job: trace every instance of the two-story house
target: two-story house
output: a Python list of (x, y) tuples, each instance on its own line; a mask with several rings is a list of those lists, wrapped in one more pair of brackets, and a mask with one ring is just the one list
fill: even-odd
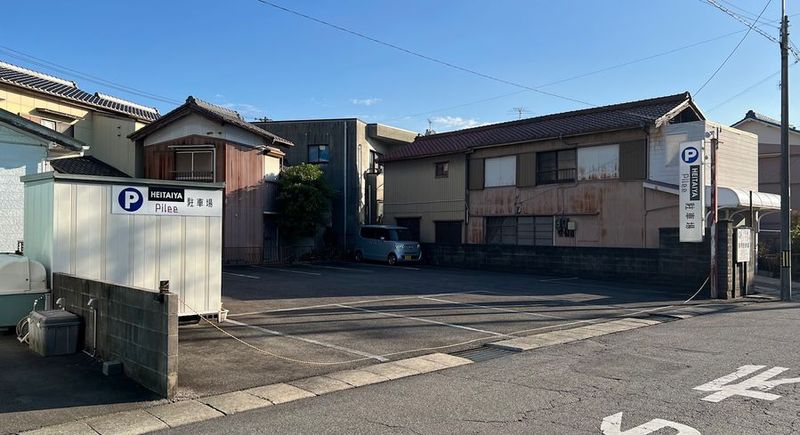
[(412, 144), (389, 153), (384, 158), (386, 189), (384, 208), (385, 221), (419, 229), (421, 242), (509, 245), (655, 248), (659, 246), (659, 228), (678, 227), (678, 156), (680, 144), (689, 141), (708, 141), (706, 133), (719, 134), (720, 144), (717, 154), (719, 186), (758, 192), (757, 149), (755, 135), (707, 121), (687, 92), (682, 94), (550, 115), (419, 137)]
[(107, 164), (127, 175), (139, 177), (143, 175), (143, 161), (128, 135), (158, 118), (159, 114), (156, 109), (97, 92), (89, 93), (79, 88), (75, 82), (0, 61), (0, 108), (80, 141), (90, 147), (86, 154), (95, 159), (85, 159), (84, 163), (90, 165), (98, 160)]
[(275, 219), (275, 199), (277, 192), (277, 179), (286, 149), (293, 147), (291, 142), (245, 121), (237, 112), (189, 96), (185, 103), (147, 126), (129, 135), (144, 157), (143, 170), (145, 178), (158, 179), (225, 183), (223, 214), (223, 264), (254, 264), (272, 260), (278, 253), (279, 236)]
[(345, 251), (349, 250), (358, 234), (360, 225), (383, 222), (384, 190), (384, 177), (379, 161), (380, 157), (393, 150), (410, 144), (416, 137), (417, 133), (377, 123), (368, 123), (356, 118), (336, 119), (287, 120), (281, 121), (255, 122), (257, 126), (292, 141), (296, 145), (286, 152), (286, 164), (290, 166), (305, 163), (317, 164), (321, 167), (329, 184), (337, 194), (332, 201), (329, 234), (335, 237), (336, 244)]
[[(741, 120), (733, 124), (732, 127), (758, 135), (758, 159), (759, 191), (780, 194), (781, 186), (781, 173), (780, 169), (781, 153), (781, 142), (780, 138), (781, 126), (780, 121), (750, 109)], [(800, 131), (790, 125), (789, 134), (791, 168), (790, 172), (792, 192), (800, 192)], [(760, 237), (770, 252), (777, 252), (779, 248), (780, 218), (779, 214), (773, 214), (765, 217), (761, 224), (761, 232)], [(791, 197), (791, 208), (796, 215), (800, 209), (800, 195), (794, 193)]]

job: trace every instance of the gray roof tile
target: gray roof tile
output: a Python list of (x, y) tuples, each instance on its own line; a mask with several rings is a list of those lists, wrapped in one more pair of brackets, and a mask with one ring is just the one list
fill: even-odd
[(57, 97), (108, 110), (144, 121), (150, 122), (160, 118), (157, 109), (144, 106), (100, 93), (91, 94), (78, 88), (75, 82), (68, 81), (63, 79), (0, 61), (0, 84), (3, 83), (51, 95)]

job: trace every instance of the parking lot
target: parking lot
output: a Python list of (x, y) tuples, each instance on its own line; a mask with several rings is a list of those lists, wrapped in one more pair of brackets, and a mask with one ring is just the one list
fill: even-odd
[(381, 264), (340, 262), (277, 267), (246, 266), (226, 268), (223, 273), (223, 301), (230, 314), (223, 324), (203, 323), (183, 326), (180, 331), (179, 397), (196, 397), (278, 382), (282, 382), (383, 361), (399, 359), (432, 352), (452, 352), (479, 347), (488, 342), (603, 321), (610, 318), (654, 313), (662, 307), (680, 303), (689, 295), (619, 283), (592, 281), (569, 277), (560, 277), (414, 266), (386, 266)]

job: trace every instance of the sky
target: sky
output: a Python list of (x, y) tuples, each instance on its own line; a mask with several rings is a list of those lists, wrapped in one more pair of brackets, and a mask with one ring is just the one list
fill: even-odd
[[(76, 81), (83, 90), (104, 92), (167, 112), (191, 95), (236, 110), (246, 118), (299, 119), (357, 117), (422, 133), (429, 125), (439, 132), (533, 116), (591, 107), (576, 100), (597, 106), (689, 91), (708, 119), (730, 124), (742, 118), (749, 109), (780, 118), (779, 46), (756, 32), (750, 32), (716, 76), (696, 93), (744, 37), (748, 27), (702, 0), (482, 0), (267, 0), (281, 6), (383, 42), (477, 73), (470, 73), (342, 31), (253, 0), (142, 0), (136, 1), (40, 0), (24, 2), (6, 2), (3, 6), (3, 35), (0, 39), (0, 60)], [(755, 18), (765, 8), (760, 29), (777, 38), (781, 0), (716, 0), (742, 16)], [(800, 76), (797, 65), (790, 68), (791, 123), (800, 125)], [(788, 14), (800, 13), (800, 0), (788, 0)], [(116, 88), (101, 81), (110, 81), (142, 92)], [(536, 88), (546, 93), (527, 90), (513, 84)]]

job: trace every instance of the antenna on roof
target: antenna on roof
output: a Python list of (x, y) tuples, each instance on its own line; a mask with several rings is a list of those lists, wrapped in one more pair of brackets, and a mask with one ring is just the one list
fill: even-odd
[(432, 121), (429, 117), (427, 120), (429, 125), (424, 134), (426, 136), (434, 134), (436, 134), (436, 132), (432, 127)]
[(512, 110), (512, 112), (516, 112), (518, 115), (518, 119), (522, 119), (523, 114), (526, 113), (530, 113), (530, 112), (527, 108), (523, 107), (514, 107), (510, 110)]

